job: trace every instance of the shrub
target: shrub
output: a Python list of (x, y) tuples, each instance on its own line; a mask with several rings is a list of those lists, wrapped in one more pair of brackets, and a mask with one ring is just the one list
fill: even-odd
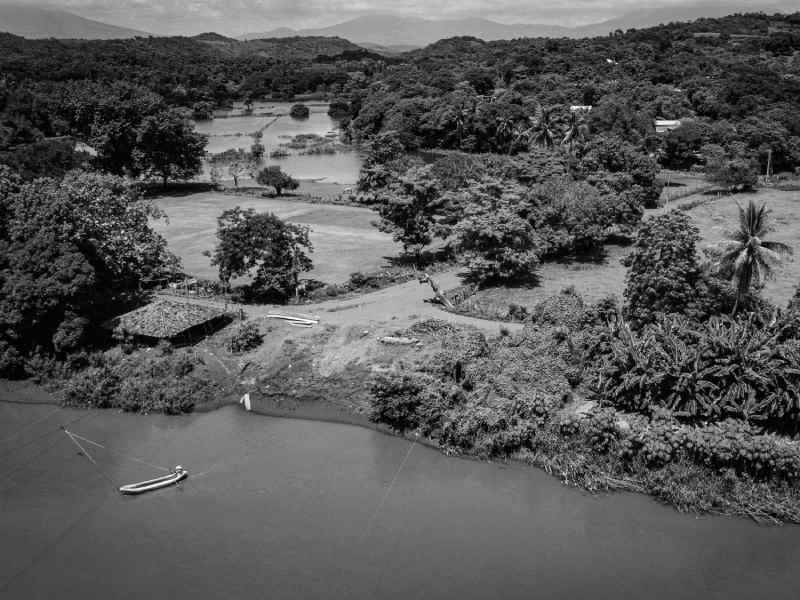
[(305, 119), (309, 117), (310, 111), (308, 107), (302, 103), (298, 103), (293, 105), (290, 110), (290, 116), (295, 119)]
[(667, 408), (682, 418), (720, 420), (728, 418), (760, 422), (777, 430), (796, 431), (800, 425), (800, 343), (795, 339), (781, 340), (783, 328), (781, 321), (765, 326), (752, 317), (747, 320), (734, 321), (728, 318), (713, 318), (706, 324), (693, 323), (681, 318), (664, 318), (636, 334), (623, 325), (611, 341), (611, 352), (608, 358), (600, 391), (608, 401), (623, 409), (648, 413), (659, 407)]
[(442, 446), (460, 451), (467, 451), (488, 457), (505, 457), (524, 449), (534, 448), (536, 434), (549, 420), (556, 403), (552, 397), (533, 393), (518, 395), (513, 401), (503, 398), (497, 398), (490, 405), (472, 404), (457, 410), (444, 425), (440, 442)]
[(739, 475), (747, 475), (762, 480), (796, 481), (800, 474), (800, 446), (774, 435), (761, 433), (750, 425), (737, 420), (727, 420), (698, 427), (685, 426), (668, 419), (654, 419), (621, 443), (620, 456), (628, 462), (639, 456), (649, 468), (660, 468), (685, 458), (720, 472), (732, 469)]
[(190, 412), (199, 403), (212, 400), (218, 391), (215, 383), (197, 371), (198, 362), (190, 353), (169, 351), (161, 346), (157, 353), (137, 352), (126, 354), (116, 349), (108, 351), (91, 362), (97, 363), (76, 374), (63, 387), (63, 404), (73, 406), (89, 406), (99, 408), (119, 407), (127, 411), (175, 414)]
[(706, 174), (709, 179), (731, 191), (740, 190), (744, 191), (751, 190), (757, 184), (759, 170), (757, 161), (749, 157), (747, 149), (740, 144), (734, 144), (726, 150), (716, 145), (707, 145), (702, 148), (706, 161)]
[(346, 117), (350, 115), (350, 105), (346, 100), (342, 99), (334, 99), (330, 103), (328, 111), (328, 115), (334, 118), (342, 118)]
[(233, 353), (243, 353), (254, 349), (262, 343), (263, 337), (260, 332), (257, 324), (252, 322), (247, 322), (238, 326), (234, 331), (228, 341), (228, 348)]
[(582, 424), (582, 429), (587, 436), (591, 448), (597, 452), (604, 453), (608, 452), (615, 447), (620, 438), (619, 432), (616, 423), (616, 412), (610, 409), (600, 409), (589, 414)]
[(118, 374), (112, 369), (106, 366), (91, 367), (72, 377), (66, 384), (63, 391), (63, 403), (68, 406), (88, 406), (96, 408), (108, 408), (116, 405), (119, 399), (119, 394), (122, 383)]
[(13, 346), (0, 339), (0, 377), (11, 378), (16, 378), (24, 375), (24, 361), (22, 356), (18, 350)]
[(420, 428), (422, 433), (428, 435), (440, 429), (444, 412), (451, 407), (456, 398), (455, 394), (449, 393), (439, 381), (425, 374), (400, 370), (394, 370), (378, 374), (371, 383), (372, 403), (370, 417), (373, 421), (387, 424), (401, 432)]

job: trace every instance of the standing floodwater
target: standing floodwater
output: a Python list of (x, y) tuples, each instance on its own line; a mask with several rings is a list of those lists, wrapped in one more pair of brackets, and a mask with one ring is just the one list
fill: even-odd
[[(478, 598), (588, 598), (709, 599), (796, 598), (800, 557), (800, 527), (764, 528), (743, 520), (682, 515), (643, 496), (623, 494), (595, 497), (563, 486), (541, 471), (449, 458), (433, 450), (398, 439), (353, 426), (260, 417), (233, 407), (207, 414), (177, 418), (0, 404), (0, 506), (0, 597), (9, 600), (43, 598)], [(157, 465), (183, 464), (192, 474), (182, 485), (139, 497), (122, 497), (114, 485), (159, 474), (131, 457)], [(91, 465), (58, 428), (59, 424), (106, 447), (87, 448), (99, 465)]]
[[(339, 122), (328, 115), (328, 104), (316, 102), (306, 104), (310, 111), (308, 118), (296, 119), (289, 115), (292, 103), (268, 102), (253, 104), (251, 112), (246, 113), (239, 107), (227, 112), (219, 112), (214, 120), (197, 122), (195, 126), (197, 131), (208, 136), (207, 153), (216, 154), (232, 149), (250, 150), (254, 140), (250, 135), (257, 131), (261, 132), (260, 142), (266, 149), (265, 164), (276, 164), (296, 179), (313, 180), (350, 185), (357, 181), (362, 159), (355, 149), (339, 144), (335, 153), (312, 154), (303, 149), (290, 147), (291, 140), (297, 135), (313, 135), (334, 141), (340, 138)], [(269, 158), (276, 150), (287, 154), (278, 158)]]

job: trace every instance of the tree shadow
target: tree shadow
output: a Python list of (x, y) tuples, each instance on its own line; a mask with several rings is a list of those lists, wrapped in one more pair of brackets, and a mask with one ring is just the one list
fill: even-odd
[(166, 188), (160, 184), (154, 184), (146, 185), (143, 189), (143, 193), (145, 197), (182, 197), (205, 192), (215, 191), (219, 188), (216, 184), (208, 182), (187, 182), (181, 183), (177, 182), (168, 184)]
[(420, 253), (406, 252), (396, 256), (384, 256), (383, 258), (388, 262), (391, 267), (396, 267), (415, 268), (423, 269), (434, 264), (446, 262), (453, 260), (454, 256), (452, 249), (448, 248), (439, 248), (421, 251)]

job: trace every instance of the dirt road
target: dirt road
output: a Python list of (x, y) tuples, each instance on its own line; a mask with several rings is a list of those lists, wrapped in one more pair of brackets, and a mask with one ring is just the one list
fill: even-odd
[[(489, 335), (497, 334), (501, 326), (513, 332), (523, 329), (520, 323), (508, 323), (481, 319), (447, 312), (437, 304), (431, 302), (433, 294), (429, 285), (413, 280), (408, 282), (350, 298), (296, 306), (262, 305), (229, 305), (235, 310), (241, 309), (251, 317), (262, 317), (275, 311), (283, 314), (302, 313), (318, 316), (321, 324), (342, 327), (361, 325), (370, 325), (374, 327), (384, 324), (394, 329), (407, 326), (414, 322), (432, 318), (444, 320), (456, 324), (474, 327)], [(461, 284), (457, 269), (439, 273), (434, 277), (442, 289), (451, 289)], [(193, 297), (179, 296), (180, 301), (219, 306), (219, 301)]]

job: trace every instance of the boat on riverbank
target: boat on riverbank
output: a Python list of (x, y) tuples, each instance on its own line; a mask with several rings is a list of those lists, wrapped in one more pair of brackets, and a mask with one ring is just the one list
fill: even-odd
[(188, 476), (188, 472), (179, 465), (172, 472), (164, 476), (157, 478), (133, 484), (121, 486), (119, 490), (122, 494), (131, 495), (135, 495), (171, 486), (177, 484)]

